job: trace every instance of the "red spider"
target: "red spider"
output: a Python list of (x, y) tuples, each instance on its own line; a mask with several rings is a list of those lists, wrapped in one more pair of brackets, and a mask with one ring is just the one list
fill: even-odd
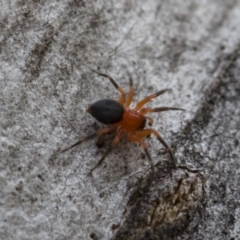
[(157, 131), (151, 128), (145, 129), (146, 122), (148, 121), (150, 127), (153, 123), (153, 119), (145, 115), (148, 113), (165, 111), (172, 110), (184, 110), (184, 109), (172, 107), (146, 108), (142, 107), (151, 100), (171, 89), (164, 89), (148, 96), (143, 99), (144, 100), (139, 101), (133, 109), (129, 108), (131, 102), (134, 94), (134, 90), (131, 75), (129, 78), (130, 84), (130, 88), (129, 93), (126, 99), (126, 94), (123, 89), (118, 86), (111, 76), (100, 73), (93, 70), (95, 72), (99, 75), (108, 78), (113, 85), (119, 92), (121, 94), (120, 98), (118, 102), (114, 100), (110, 99), (103, 99), (96, 102), (89, 106), (89, 107), (86, 111), (89, 113), (100, 122), (104, 124), (109, 124), (110, 126), (99, 130), (89, 135), (67, 148), (61, 152), (64, 152), (96, 136), (100, 137), (107, 133), (115, 132), (115, 135), (111, 144), (105, 153), (95, 167), (91, 169), (90, 174), (102, 163), (105, 158), (116, 145), (119, 141), (121, 137), (124, 133), (131, 142), (136, 142), (140, 144), (144, 150), (151, 164), (152, 170), (154, 173), (154, 168), (152, 159), (150, 155), (146, 144), (143, 139), (151, 134), (155, 135), (157, 138), (163, 145), (169, 153), (172, 160), (175, 162), (174, 156), (170, 148)]

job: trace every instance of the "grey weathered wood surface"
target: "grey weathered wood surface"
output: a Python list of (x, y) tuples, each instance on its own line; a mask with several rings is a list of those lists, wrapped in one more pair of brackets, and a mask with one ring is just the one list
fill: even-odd
[[(0, 239), (229, 239), (233, 240), (240, 239), (240, 143), (240, 2), (236, 0), (184, 1), (153, 1), (146, 1), (52, 1), (0, 1), (0, 85), (1, 117), (0, 174)], [(132, 75), (136, 89), (135, 103), (139, 99), (162, 88), (173, 88), (172, 92), (154, 100), (149, 106), (179, 106), (186, 109), (185, 113), (169, 112), (153, 115), (155, 129), (159, 131), (172, 148), (177, 158), (176, 168), (171, 166), (169, 157), (154, 138), (147, 140), (151, 154), (157, 169), (157, 180), (153, 183), (149, 164), (140, 147), (122, 140), (101, 166), (89, 178), (88, 173), (102, 155), (111, 138), (107, 139), (104, 148), (98, 149), (92, 140), (60, 155), (62, 149), (102, 126), (94, 121), (85, 111), (88, 104), (100, 98), (109, 97), (117, 99), (118, 94), (108, 80), (95, 75), (91, 68), (111, 74), (124, 89), (128, 89), (128, 71)]]

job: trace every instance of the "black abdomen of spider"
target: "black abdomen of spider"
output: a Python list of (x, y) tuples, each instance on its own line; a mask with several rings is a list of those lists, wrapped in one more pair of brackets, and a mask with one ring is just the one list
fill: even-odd
[(115, 135), (109, 147), (98, 163), (95, 167), (91, 169), (90, 173), (92, 173), (102, 162), (105, 158), (116, 145), (119, 141), (122, 135), (126, 135), (129, 141), (139, 143), (142, 147), (144, 149), (145, 153), (151, 164), (152, 170), (154, 171), (153, 161), (150, 155), (146, 144), (144, 138), (152, 134), (157, 137), (157, 138), (166, 149), (168, 151), (173, 162), (175, 165), (175, 159), (173, 154), (170, 148), (157, 131), (151, 128), (145, 128), (146, 123), (148, 120), (149, 125), (152, 125), (153, 119), (145, 115), (148, 113), (165, 111), (172, 110), (184, 110), (184, 109), (172, 107), (146, 108), (143, 107), (144, 105), (153, 99), (166, 92), (171, 89), (164, 89), (146, 97), (142, 100), (138, 102), (134, 108), (129, 108), (134, 94), (134, 89), (132, 83), (132, 79), (130, 76), (130, 89), (127, 98), (125, 93), (122, 88), (120, 88), (111, 76), (107, 75), (94, 71), (99, 75), (108, 78), (115, 88), (119, 91), (121, 95), (119, 101), (117, 101), (110, 99), (103, 99), (96, 102), (89, 106), (87, 112), (91, 114), (95, 119), (104, 124), (110, 125), (107, 127), (99, 130), (94, 133), (87, 136), (79, 141), (61, 152), (64, 152), (83, 142), (88, 140), (96, 136), (102, 136), (107, 133), (115, 132)]
[(119, 122), (122, 118), (124, 112), (124, 108), (121, 104), (114, 100), (110, 99), (102, 99), (92, 104), (87, 110), (95, 119), (104, 124), (113, 124)]

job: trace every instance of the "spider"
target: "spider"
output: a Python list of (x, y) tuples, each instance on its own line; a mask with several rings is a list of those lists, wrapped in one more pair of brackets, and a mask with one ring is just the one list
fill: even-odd
[(134, 94), (134, 90), (132, 78), (129, 73), (129, 83), (130, 87), (128, 96), (126, 98), (126, 94), (123, 89), (118, 86), (118, 85), (111, 76), (92, 70), (96, 73), (101, 76), (108, 78), (112, 85), (117, 89), (120, 94), (119, 100), (117, 101), (110, 99), (102, 99), (94, 103), (88, 107), (86, 111), (92, 115), (93, 117), (101, 123), (109, 125), (108, 127), (99, 130), (85, 137), (79, 141), (67, 148), (61, 152), (64, 152), (96, 136), (97, 136), (101, 139), (105, 134), (114, 132), (114, 137), (110, 145), (105, 153), (97, 164), (91, 169), (90, 174), (101, 164), (106, 157), (111, 151), (118, 143), (121, 137), (121, 136), (125, 134), (129, 141), (139, 143), (144, 150), (147, 157), (150, 162), (153, 174), (154, 172), (154, 167), (152, 159), (149, 153), (148, 148), (144, 140), (149, 135), (153, 134), (165, 148), (168, 152), (173, 162), (175, 163), (175, 159), (173, 154), (170, 148), (157, 131), (151, 128), (145, 128), (146, 123), (147, 121), (150, 127), (153, 123), (153, 119), (145, 115), (148, 113), (161, 112), (171, 110), (180, 110), (185, 111), (181, 108), (171, 107), (147, 108), (143, 107), (147, 102), (172, 89), (164, 89), (157, 92), (146, 97), (137, 103), (133, 109), (129, 107), (132, 101)]

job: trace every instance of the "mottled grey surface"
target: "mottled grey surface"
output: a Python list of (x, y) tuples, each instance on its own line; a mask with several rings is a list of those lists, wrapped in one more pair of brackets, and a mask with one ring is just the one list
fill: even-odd
[[(0, 112), (1, 116), (0, 175), (0, 239), (176, 239), (240, 239), (240, 163), (239, 159), (240, 119), (240, 57), (240, 2), (236, 0), (138, 1), (120, 1), (19, 1), (0, 1)], [(128, 90), (128, 71), (132, 75), (136, 92), (134, 103), (145, 96), (163, 88), (170, 88), (174, 90), (154, 100), (149, 106), (173, 106), (186, 108), (186, 112), (153, 113), (154, 127), (171, 146), (177, 158), (177, 169), (169, 168), (169, 157), (154, 138), (147, 139), (151, 155), (158, 170), (156, 183), (149, 178), (150, 166), (140, 147), (123, 139), (103, 163), (93, 174), (93, 179), (88, 176), (89, 170), (98, 162), (110, 141), (110, 135), (102, 149), (97, 148), (94, 139), (60, 155), (61, 150), (101, 127), (84, 111), (90, 103), (102, 98), (118, 99), (118, 93), (107, 79), (97, 76), (91, 69), (111, 74), (124, 89)]]

